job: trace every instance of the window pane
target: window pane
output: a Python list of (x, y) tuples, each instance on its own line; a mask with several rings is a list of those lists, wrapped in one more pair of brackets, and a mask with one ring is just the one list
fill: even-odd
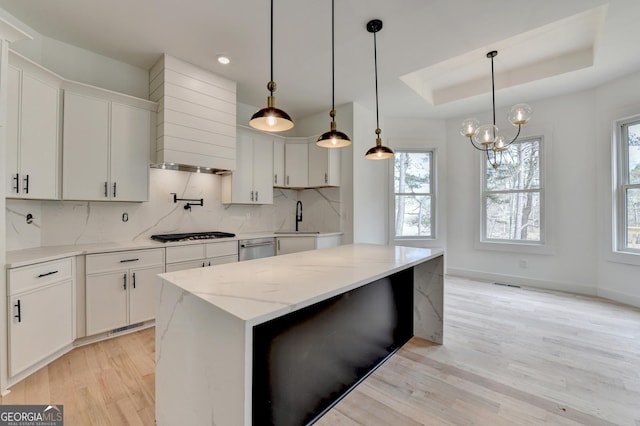
[(395, 168), (394, 179), (394, 192), (399, 193), (431, 193), (430, 188), (431, 178), (430, 174), (431, 166), (431, 152), (419, 152), (415, 153), (407, 152), (399, 152), (394, 157)]
[(627, 247), (640, 249), (640, 188), (631, 188), (627, 190), (626, 202), (627, 220)]
[(431, 220), (431, 196), (427, 195), (417, 196), (401, 196), (397, 195), (395, 198), (395, 233), (396, 237), (432, 237)]
[(640, 184), (640, 123), (628, 126), (627, 138), (628, 150), (628, 182), (631, 184)]
[(540, 193), (536, 192), (526, 192), (527, 193), (491, 194), (486, 196), (486, 239), (533, 241), (540, 241)]
[(485, 184), (487, 190), (511, 190), (534, 189), (540, 188), (540, 169), (539, 160), (540, 140), (528, 140), (530, 141), (517, 142), (509, 145), (507, 149), (502, 152), (502, 164), (495, 170), (487, 160)]

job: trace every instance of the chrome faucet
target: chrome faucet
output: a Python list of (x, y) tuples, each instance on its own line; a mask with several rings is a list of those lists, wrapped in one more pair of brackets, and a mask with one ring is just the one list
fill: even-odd
[(302, 203), (301, 201), (297, 201), (296, 208), (296, 226), (295, 228), (296, 232), (299, 231), (298, 227), (299, 221), (300, 223), (303, 219), (302, 210)]

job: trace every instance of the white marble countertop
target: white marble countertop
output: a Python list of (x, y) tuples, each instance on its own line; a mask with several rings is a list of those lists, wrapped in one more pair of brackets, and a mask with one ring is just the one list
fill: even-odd
[(237, 234), (232, 238), (226, 238), (203, 240), (195, 240), (165, 243), (159, 242), (149, 239), (136, 241), (99, 243), (71, 245), (47, 246), (11, 251), (6, 251), (6, 268), (14, 268), (29, 265), (35, 263), (59, 259), (72, 256), (128, 250), (135, 250), (155, 248), (162, 248), (171, 246), (221, 242), (228, 241), (235, 241), (245, 239), (284, 236), (318, 236), (320, 237), (338, 235), (342, 235), (341, 232), (310, 234), (277, 234), (277, 230), (260, 232)]
[(264, 322), (318, 302), (444, 254), (444, 250), (393, 246), (356, 244), (290, 254), (247, 261), (237, 264), (226, 264), (161, 274), (163, 279), (242, 320), (251, 326)]

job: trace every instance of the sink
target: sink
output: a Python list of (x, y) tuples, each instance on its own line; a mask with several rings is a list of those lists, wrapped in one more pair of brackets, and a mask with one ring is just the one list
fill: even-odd
[(292, 234), (296, 235), (305, 234), (312, 235), (316, 235), (320, 233), (319, 231), (277, 231), (273, 233), (277, 235), (280, 234)]

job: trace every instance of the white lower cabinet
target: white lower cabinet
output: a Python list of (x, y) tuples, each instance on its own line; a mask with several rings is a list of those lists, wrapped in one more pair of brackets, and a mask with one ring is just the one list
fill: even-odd
[(341, 235), (337, 234), (324, 235), (320, 234), (319, 235), (307, 236), (280, 236), (276, 237), (276, 254), (281, 255), (303, 251), (334, 247), (335, 247), (341, 244)]
[(88, 336), (120, 328), (154, 319), (155, 315), (156, 289), (160, 284), (160, 278), (156, 275), (164, 272), (164, 248), (155, 249), (126, 251), (111, 253), (86, 255), (86, 331)]
[(75, 337), (75, 313), (74, 280), (75, 258), (66, 258), (59, 260), (44, 262), (8, 270), (8, 364), (9, 377), (14, 376), (36, 365), (66, 347), (70, 347)]
[(233, 263), (238, 261), (238, 242), (234, 240), (221, 242), (194, 244), (166, 247), (166, 272), (172, 272), (182, 270), (204, 267), (227, 263)]
[(316, 248), (316, 236), (309, 236), (301, 237), (295, 236), (297, 237), (276, 237), (276, 247), (277, 255), (281, 255), (285, 254), (298, 252), (302, 251), (313, 250)]

